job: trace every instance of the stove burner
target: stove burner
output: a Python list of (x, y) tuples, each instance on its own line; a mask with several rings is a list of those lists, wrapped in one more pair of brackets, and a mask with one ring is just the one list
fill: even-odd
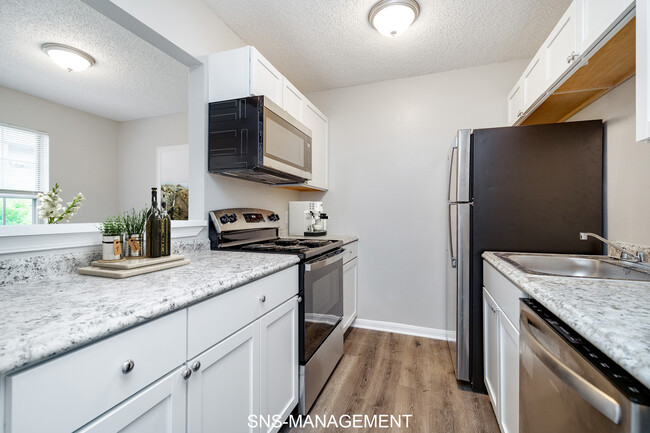
[(300, 240), (296, 239), (279, 239), (275, 241), (275, 244), (283, 246), (290, 245), (296, 245), (300, 244)]

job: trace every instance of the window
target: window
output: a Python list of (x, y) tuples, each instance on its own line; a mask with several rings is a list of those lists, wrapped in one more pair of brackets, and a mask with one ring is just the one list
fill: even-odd
[(48, 174), (49, 160), (49, 136), (42, 132), (25, 129), (0, 123), (0, 209), (1, 225), (33, 224), (37, 222), (37, 193), (49, 190), (49, 178)]

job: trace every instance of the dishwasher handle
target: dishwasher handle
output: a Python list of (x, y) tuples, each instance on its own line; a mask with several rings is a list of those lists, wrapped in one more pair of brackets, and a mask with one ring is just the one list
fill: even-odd
[[(525, 311), (521, 311), (521, 316), (520, 327), (525, 341), (538, 359), (556, 376), (580, 395), (586, 401), (611, 421), (617, 425), (621, 423), (622, 415), (622, 411), (620, 406), (617, 401), (582, 377), (566, 365), (546, 348), (542, 344), (533, 334), (530, 325), (532, 322), (530, 317)], [(544, 330), (535, 327), (542, 332)]]

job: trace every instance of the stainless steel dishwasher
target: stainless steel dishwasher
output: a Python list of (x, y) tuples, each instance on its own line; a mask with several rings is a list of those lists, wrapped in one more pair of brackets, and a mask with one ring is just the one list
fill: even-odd
[(650, 433), (650, 391), (642, 384), (555, 316), (538, 302), (532, 299), (521, 299), (520, 304), (520, 386), (519, 392), (520, 412), (520, 433), (591, 433), (617, 432)]

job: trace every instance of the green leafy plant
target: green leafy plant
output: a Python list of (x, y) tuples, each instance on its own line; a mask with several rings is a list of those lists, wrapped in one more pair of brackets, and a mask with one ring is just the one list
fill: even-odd
[(81, 192), (70, 202), (67, 203), (66, 209), (61, 205), (62, 201), (59, 195), (61, 191), (58, 183), (56, 183), (52, 190), (45, 193), (39, 193), (38, 197), (41, 202), (38, 209), (39, 213), (39, 218), (47, 220), (48, 224), (55, 224), (63, 220), (70, 221), (73, 216), (78, 212), (82, 205), (81, 203), (85, 198)]
[(104, 222), (99, 224), (98, 228), (104, 236), (117, 236), (122, 235), (125, 231), (125, 226), (123, 221), (121, 217), (114, 217), (108, 216)]
[(124, 212), (121, 218), (124, 225), (125, 232), (129, 235), (134, 235), (141, 234), (144, 232), (146, 224), (148, 210), (146, 209), (138, 210), (133, 208), (128, 211)]

